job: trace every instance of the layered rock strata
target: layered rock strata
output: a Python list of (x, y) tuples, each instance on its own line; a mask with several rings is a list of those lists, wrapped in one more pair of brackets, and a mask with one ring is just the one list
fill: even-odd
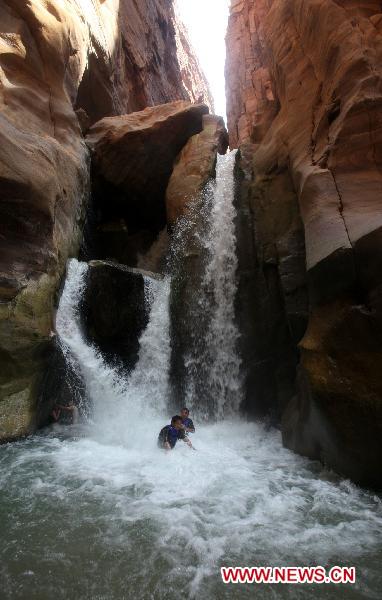
[[(308, 328), (299, 345), (301, 354), (296, 397), (284, 413), (283, 432), (285, 444), (297, 451), (322, 460), (360, 483), (382, 486), (382, 475), (378, 465), (382, 458), (382, 397), (379, 374), (382, 364), (380, 233), (382, 222), (381, 128), (382, 80), (382, 14), (380, 2), (336, 2), (332, 0), (285, 0), (233, 0), (227, 39), (228, 51), (227, 75), (230, 146), (252, 143), (253, 180), (251, 198), (256, 210), (265, 206), (271, 220), (262, 224), (260, 235), (278, 244), (278, 234), (273, 232), (283, 200), (288, 196), (290, 187), (295, 192), (304, 229), (310, 312)], [(261, 191), (269, 178), (279, 186), (279, 201), (271, 208), (271, 198), (261, 197)], [(285, 170), (290, 175), (290, 184), (283, 182)]]
[(94, 0), (70, 0), (62, 2), (8, 0), (0, 4), (0, 318), (0, 441), (24, 435), (37, 426), (36, 403), (51, 344), (56, 296), (68, 256), (76, 256), (81, 241), (83, 220), (89, 196), (89, 154), (81, 134), (92, 122), (109, 114), (115, 115), (142, 109), (148, 105), (177, 100), (210, 100), (204, 77), (190, 51), (170, 0)]
[(0, 106), (0, 328), (0, 440), (16, 437), (32, 430), (35, 426), (35, 405), (53, 330), (53, 310), (56, 293), (67, 257), (77, 253), (81, 237), (81, 223), (89, 191), (89, 164), (88, 155), (68, 91), (79, 86), (78, 60), (73, 59), (70, 48), (80, 42), (75, 33), (69, 35), (68, 24), (60, 20), (52, 4), (13, 2), (3, 2), (0, 7)]
[(68, 3), (78, 22), (82, 19), (82, 37), (87, 42), (81, 46), (86, 54), (86, 64), (76, 98), (76, 108), (85, 110), (92, 124), (105, 116), (117, 115), (139, 111), (147, 107), (177, 100), (188, 100), (192, 102), (205, 102), (212, 109), (213, 103), (206, 79), (190, 44), (186, 30), (174, 8), (172, 0), (100, 0), (90, 3), (86, 0), (72, 1)]

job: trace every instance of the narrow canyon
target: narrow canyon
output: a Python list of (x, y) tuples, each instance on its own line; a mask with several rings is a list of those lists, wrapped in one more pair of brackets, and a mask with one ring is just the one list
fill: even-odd
[[(382, 169), (382, 2), (375, 0), (226, 0), (227, 18), (225, 76), (227, 115), (215, 115), (213, 94), (175, 0), (0, 0), (0, 521), (3, 527), (0, 578), (5, 600), (91, 598), (128, 599), (249, 598), (250, 586), (223, 585), (219, 570), (226, 565), (356, 565), (358, 574), (353, 597), (378, 598), (382, 587), (379, 571), (382, 543)], [(196, 426), (194, 451), (180, 443), (167, 453), (157, 450), (157, 432), (186, 406)], [(344, 598), (344, 587), (332, 585), (298, 587), (296, 598)], [(260, 597), (289, 598), (294, 588), (262, 585)]]

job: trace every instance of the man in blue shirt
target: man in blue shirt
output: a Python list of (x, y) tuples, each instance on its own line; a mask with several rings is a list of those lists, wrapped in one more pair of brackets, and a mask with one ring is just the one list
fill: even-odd
[(184, 407), (181, 411), (181, 416), (184, 429), (186, 433), (195, 433), (195, 428), (192, 419), (189, 418), (189, 412), (190, 412), (188, 408)]
[(158, 438), (158, 447), (162, 449), (169, 450), (173, 450), (178, 440), (182, 440), (192, 449), (192, 445), (190, 441), (187, 437), (183, 424), (182, 419), (178, 414), (171, 419), (171, 424), (164, 427), (160, 432)]

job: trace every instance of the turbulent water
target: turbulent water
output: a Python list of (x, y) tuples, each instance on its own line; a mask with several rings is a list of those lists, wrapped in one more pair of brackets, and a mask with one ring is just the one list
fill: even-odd
[[(382, 586), (380, 563), (382, 556), (382, 506), (380, 498), (281, 448), (280, 433), (230, 417), (240, 383), (240, 362), (236, 354), (237, 333), (233, 318), (234, 287), (236, 264), (233, 231), (232, 184), (233, 157), (229, 155), (220, 165), (213, 199), (211, 225), (205, 239), (210, 258), (203, 278), (215, 295), (207, 332), (211, 378), (221, 397), (217, 403), (219, 415), (227, 417), (214, 425), (198, 425), (193, 440), (196, 452), (179, 443), (171, 454), (157, 450), (156, 439), (160, 428), (168, 422), (170, 351), (169, 316), (170, 276), (160, 281), (146, 280), (146, 302), (150, 321), (140, 340), (140, 356), (135, 370), (126, 380), (107, 364), (96, 348), (85, 344), (79, 324), (78, 305), (85, 284), (87, 265), (72, 260), (57, 317), (57, 327), (67, 359), (80, 366), (92, 407), (90, 420), (72, 427), (55, 426), (21, 442), (0, 447), (0, 515), (1, 529), (0, 598), (30, 600), (72, 599), (89, 600), (174, 600), (181, 597), (202, 599), (281, 598), (380, 598)], [(223, 585), (220, 576), (221, 565), (357, 565), (357, 586), (285, 586)]]

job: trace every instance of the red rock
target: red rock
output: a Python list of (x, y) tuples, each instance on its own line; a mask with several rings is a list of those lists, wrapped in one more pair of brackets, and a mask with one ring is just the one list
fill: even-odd
[[(227, 85), (228, 93), (228, 122), (231, 146), (252, 142), (255, 174), (254, 191), (285, 169), (289, 170), (296, 192), (304, 225), (311, 314), (308, 332), (314, 322), (323, 326), (325, 319), (316, 317), (324, 305), (328, 315), (335, 314), (338, 299), (347, 303), (347, 309), (338, 315), (353, 333), (354, 354), (351, 360), (354, 376), (353, 404), (360, 408), (353, 413), (355, 420), (367, 401), (367, 394), (374, 398), (379, 409), (362, 412), (362, 430), (357, 438), (346, 437), (347, 442), (331, 448), (323, 431), (330, 429), (341, 439), (340, 414), (347, 410), (345, 397), (339, 398), (336, 391), (338, 371), (345, 372), (348, 355), (333, 351), (341, 345), (335, 329), (320, 335), (325, 341), (315, 346), (315, 361), (308, 360), (307, 337), (301, 343), (304, 378), (296, 420), (289, 419), (288, 444), (295, 449), (309, 454), (308, 441), (316, 428), (315, 454), (359, 481), (382, 485), (366, 467), (370, 454), (370, 445), (360, 443), (367, 438), (367, 427), (375, 422), (375, 414), (382, 414), (382, 398), (376, 379), (382, 366), (382, 354), (374, 355), (367, 368), (362, 357), (371, 340), (360, 333), (352, 306), (363, 304), (364, 311), (376, 311), (376, 317), (364, 317), (371, 336), (382, 340), (379, 317), (380, 309), (382, 230), (381, 118), (382, 98), (382, 31), (380, 2), (316, 0), (244, 0), (240, 2), (233, 0), (228, 35)], [(324, 396), (315, 373), (319, 361), (320, 376), (326, 379)], [(327, 407), (333, 402), (339, 403), (336, 420)], [(322, 423), (310, 421), (319, 411)], [(273, 219), (277, 219), (277, 204), (273, 210)], [(330, 370), (331, 361), (337, 366)]]
[(210, 178), (215, 177), (215, 172), (217, 153), (225, 154), (228, 147), (228, 135), (222, 118), (214, 115), (204, 115), (203, 120), (203, 131), (197, 135), (191, 137), (180, 153), (176, 160), (173, 172), (167, 188), (166, 196), (167, 222), (173, 225), (177, 219), (187, 213), (187, 207), (198, 195)]
[[(192, 102), (205, 102), (211, 109), (213, 103), (208, 84), (189, 41), (188, 36), (183, 24), (175, 11), (172, 0), (114, 0), (114, 5), (110, 11), (110, 2), (105, 3), (98, 0), (90, 5), (87, 1), (79, 10), (73, 1), (69, 3), (72, 12), (76, 15), (75, 22), (79, 25), (82, 14), (87, 16), (82, 26), (82, 34), (86, 41), (86, 63), (76, 101), (76, 107), (84, 109), (93, 123), (105, 116), (117, 115), (139, 111), (147, 107), (178, 100), (188, 100)], [(90, 32), (86, 31), (90, 23)]]
[(102, 192), (110, 208), (111, 198), (116, 197), (114, 209), (128, 221), (141, 219), (145, 224), (152, 223), (159, 230), (165, 225), (165, 193), (172, 171), (175, 159), (190, 138), (202, 130), (203, 117), (208, 111), (207, 105), (193, 105), (188, 102), (177, 102), (148, 108), (143, 111), (122, 116), (105, 118), (98, 122), (90, 129), (86, 139), (88, 145), (91, 149), (94, 172), (100, 180), (98, 184), (104, 189), (106, 184), (113, 187), (109, 190), (118, 190), (120, 194)]
[(51, 348), (50, 335), (53, 328), (53, 306), (68, 256), (77, 254), (82, 233), (82, 223), (89, 195), (89, 153), (84, 143), (79, 123), (86, 130), (89, 124), (106, 115), (115, 115), (142, 109), (148, 105), (175, 100), (195, 100), (201, 96), (210, 101), (205, 79), (188, 47), (182, 27), (176, 20), (172, 2), (165, 0), (108, 0), (52, 2), (8, 0), (0, 4), (0, 346), (0, 440), (28, 433), (36, 426), (36, 402), (48, 352)]

